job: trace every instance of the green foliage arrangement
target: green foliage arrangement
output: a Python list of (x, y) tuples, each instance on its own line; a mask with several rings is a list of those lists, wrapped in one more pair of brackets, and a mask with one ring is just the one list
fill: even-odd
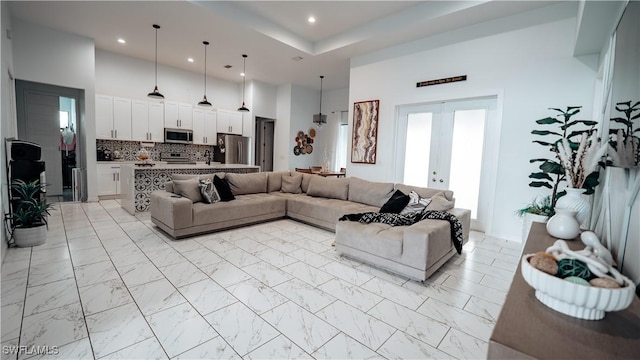
[[(575, 138), (591, 130), (583, 128), (586, 126), (591, 127), (597, 124), (597, 121), (587, 120), (576, 120), (572, 118), (579, 113), (582, 107), (580, 106), (569, 106), (564, 110), (557, 108), (549, 108), (557, 113), (554, 117), (547, 117), (535, 121), (539, 125), (547, 127), (539, 130), (533, 130), (531, 133), (541, 138), (532, 141), (544, 147), (554, 155), (548, 158), (539, 158), (531, 159), (530, 163), (535, 164), (539, 164), (537, 170), (531, 173), (529, 177), (531, 181), (528, 186), (536, 188), (546, 188), (552, 191), (551, 195), (549, 196), (550, 204), (541, 208), (544, 213), (540, 215), (552, 216), (557, 199), (566, 193), (563, 191), (558, 193), (558, 188), (561, 182), (565, 180), (565, 170), (558, 156), (558, 144), (563, 142), (565, 138), (573, 151), (578, 149), (579, 143)], [(598, 172), (588, 175), (583, 186), (586, 190), (585, 194), (591, 194), (595, 191), (593, 189), (598, 183)], [(527, 207), (536, 208), (535, 201)], [(576, 127), (582, 127), (582, 129), (576, 129)]]
[(50, 210), (54, 207), (45, 200), (40, 198), (39, 193), (41, 186), (38, 180), (31, 182), (27, 182), (17, 179), (12, 182), (11, 188), (17, 193), (18, 197), (16, 208), (12, 214), (13, 228), (28, 228), (47, 225), (47, 218), (50, 214)]
[(516, 214), (520, 217), (524, 217), (524, 215), (528, 213), (537, 215), (546, 216), (552, 216), (549, 214), (553, 214), (554, 210), (552, 206), (551, 195), (549, 195), (542, 198), (535, 198), (525, 207), (516, 211)]

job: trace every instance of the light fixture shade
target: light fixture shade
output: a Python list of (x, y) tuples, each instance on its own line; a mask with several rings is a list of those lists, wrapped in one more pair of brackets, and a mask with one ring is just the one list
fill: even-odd
[(198, 103), (198, 106), (205, 107), (211, 107), (212, 105), (208, 100), (206, 94), (206, 78), (207, 70), (206, 72), (207, 58), (207, 52), (206, 50), (209, 43), (208, 41), (203, 41), (204, 49), (204, 93), (203, 100)]
[(155, 68), (155, 83), (154, 90), (146, 95), (148, 96), (148, 97), (156, 99), (164, 99), (164, 95), (161, 94), (158, 89), (157, 82), (157, 33), (159, 28), (160, 30), (160, 26), (156, 24), (153, 24), (153, 28), (155, 29), (155, 62), (154, 60)]
[(245, 90), (246, 70), (246, 58), (249, 57), (245, 54), (242, 55), (243, 59), (243, 82), (242, 87), (243, 85), (242, 92), (242, 100), (243, 98), (242, 106), (237, 109), (237, 111), (243, 112), (247, 112), (251, 111), (245, 106)]
[(327, 116), (322, 114), (321, 110), (322, 104), (322, 92), (323, 80), (324, 76), (320, 76), (321, 81), (320, 96), (320, 102), (319, 113), (313, 115), (313, 122), (319, 130), (323, 125), (327, 123)]

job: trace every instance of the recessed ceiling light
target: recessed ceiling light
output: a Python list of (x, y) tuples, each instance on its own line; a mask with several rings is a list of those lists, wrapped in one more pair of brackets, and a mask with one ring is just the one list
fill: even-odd
[(123, 44), (127, 43), (126, 42), (126, 40), (122, 38), (119, 38), (117, 39), (118, 43)]
[(188, 62), (193, 63), (194, 61), (194, 59), (190, 57), (187, 59)]
[(307, 20), (310, 23), (314, 23), (316, 22), (316, 18), (313, 16), (309, 16)]
[(239, 76), (244, 77), (245, 75), (245, 73), (243, 72), (239, 74), (241, 75)]

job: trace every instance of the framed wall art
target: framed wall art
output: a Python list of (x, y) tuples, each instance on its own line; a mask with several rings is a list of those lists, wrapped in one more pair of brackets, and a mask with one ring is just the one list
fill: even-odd
[(353, 124), (352, 139), (351, 162), (354, 163), (376, 164), (377, 144), (378, 118), (379, 110), (379, 100), (367, 100), (369, 101), (354, 102)]

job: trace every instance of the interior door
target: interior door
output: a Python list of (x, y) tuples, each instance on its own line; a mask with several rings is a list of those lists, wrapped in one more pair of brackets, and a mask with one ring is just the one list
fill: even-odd
[(45, 163), (45, 172), (47, 187), (47, 196), (58, 196), (63, 195), (62, 162), (61, 151), (60, 146), (61, 142), (60, 133), (60, 101), (58, 95), (25, 88), (24, 93), (25, 108), (24, 109), (25, 118), (24, 136), (19, 133), (19, 138), (39, 144), (42, 147), (41, 158)]
[(399, 113), (400, 120), (397, 133), (396, 181), (415, 186), (452, 190), (456, 199), (456, 207), (470, 209), (472, 213), (472, 229), (484, 231), (485, 214), (491, 210), (484, 205), (481, 191), (483, 175), (482, 168), (484, 149), (484, 131), (492, 109), (495, 109), (495, 99), (481, 99), (416, 105), (401, 107)]

